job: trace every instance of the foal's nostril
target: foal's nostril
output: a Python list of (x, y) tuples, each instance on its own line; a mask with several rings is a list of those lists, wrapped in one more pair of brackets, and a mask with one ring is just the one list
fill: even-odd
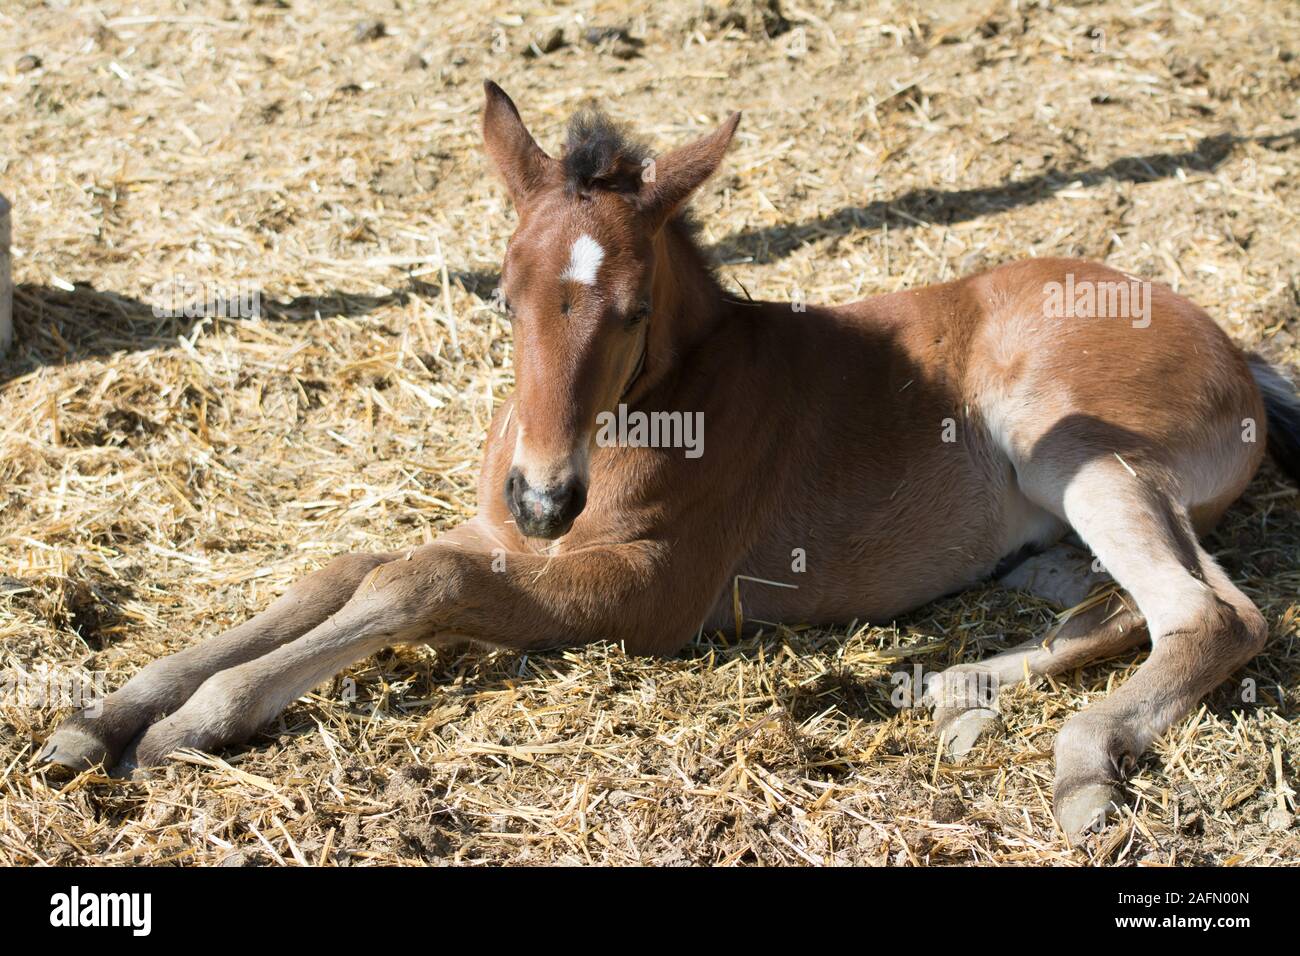
[(586, 485), (576, 478), (570, 478), (558, 489), (552, 494), (554, 511), (568, 525), (582, 512), (586, 503)]
[(527, 486), (522, 474), (518, 469), (512, 469), (507, 476), (505, 487), (505, 497), (511, 513), (517, 517), (521, 512), (522, 506), (521, 497)]
[(505, 496), (510, 511), (522, 533), (531, 537), (555, 538), (567, 532), (572, 523), (586, 506), (586, 486), (574, 476), (557, 484), (538, 489), (532, 486), (518, 469), (512, 469), (506, 480)]

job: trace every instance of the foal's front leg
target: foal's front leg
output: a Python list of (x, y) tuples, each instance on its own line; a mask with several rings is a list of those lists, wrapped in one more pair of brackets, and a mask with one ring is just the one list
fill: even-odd
[(151, 767), (179, 748), (211, 750), (247, 739), (301, 695), (352, 663), (391, 645), (467, 638), (503, 647), (522, 649), (584, 643), (605, 638), (622, 641), (632, 653), (673, 651), (689, 637), (708, 608), (708, 589), (675, 578), (656, 546), (640, 543), (595, 547), (551, 557), (467, 549), (434, 543), (383, 564), (366, 576), (344, 607), (304, 635), (260, 657), (212, 675), (177, 712), (148, 728), (124, 763)]
[(78, 770), (101, 764), (111, 767), (131, 741), (152, 721), (177, 709), (213, 674), (256, 658), (300, 636), (342, 608), (365, 576), (393, 556), (388, 554), (348, 554), (334, 559), (324, 568), (299, 581), (261, 613), (229, 631), (150, 663), (118, 690), (108, 695), (97, 707), (65, 719), (48, 740), (40, 759)]

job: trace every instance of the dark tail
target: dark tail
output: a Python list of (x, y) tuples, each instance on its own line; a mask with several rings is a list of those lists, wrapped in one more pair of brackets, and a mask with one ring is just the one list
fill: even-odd
[(1248, 358), (1252, 374), (1261, 392), (1265, 406), (1267, 421), (1268, 449), (1276, 461), (1292, 480), (1300, 484), (1300, 400), (1292, 383), (1260, 356), (1251, 353)]

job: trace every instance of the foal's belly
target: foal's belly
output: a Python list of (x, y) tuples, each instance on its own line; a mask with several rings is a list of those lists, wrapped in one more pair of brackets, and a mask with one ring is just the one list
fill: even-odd
[(891, 498), (878, 487), (840, 499), (802, 516), (792, 515), (762, 541), (741, 564), (716, 603), (707, 626), (734, 626), (734, 603), (738, 592), (742, 616), (748, 623), (823, 624), (858, 622), (886, 623), (894, 617), (990, 578), (1006, 559), (1047, 546), (1063, 537), (1068, 529), (1058, 518), (1023, 497), (1006, 458), (989, 448), (987, 455), (974, 455), (954, 470), (951, 460), (909, 467), (913, 487), (899, 473)]

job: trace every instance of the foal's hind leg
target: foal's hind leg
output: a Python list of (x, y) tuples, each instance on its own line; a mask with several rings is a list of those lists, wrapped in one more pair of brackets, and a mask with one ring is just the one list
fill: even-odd
[(99, 764), (112, 767), (126, 747), (148, 724), (178, 709), (206, 679), (218, 672), (256, 658), (304, 634), (340, 609), (349, 599), (365, 575), (394, 555), (350, 554), (337, 557), (324, 568), (298, 582), (260, 614), (228, 631), (149, 664), (118, 690), (107, 696), (94, 711), (88, 710), (64, 720), (47, 742), (40, 759), (79, 770)]
[(1020, 472), (1027, 494), (1064, 517), (1139, 606), (1152, 638), (1152, 653), (1131, 678), (1114, 693), (1069, 720), (1057, 736), (1054, 805), (1058, 821), (1067, 833), (1076, 834), (1097, 826), (1120, 797), (1116, 788), (1149, 744), (1194, 707), (1202, 697), (1263, 648), (1268, 628), (1260, 612), (1197, 542), (1186, 510), (1167, 489), (1157, 468), (1107, 457), (1094, 457), (1080, 464), (1061, 464), (1027, 465)]
[(1077, 548), (1061, 543), (1025, 561), (999, 580), (1004, 585), (1025, 590), (1072, 612), (1043, 635), (979, 661), (955, 665), (935, 676), (926, 687), (926, 702), (934, 708), (934, 720), (942, 745), (951, 759), (965, 755), (985, 733), (999, 725), (994, 706), (996, 693), (1020, 682), (1070, 670), (1101, 659), (1119, 655), (1141, 644), (1146, 638), (1144, 623), (1131, 598), (1114, 588), (1104, 589), (1110, 577), (1091, 568), (1092, 557)]

